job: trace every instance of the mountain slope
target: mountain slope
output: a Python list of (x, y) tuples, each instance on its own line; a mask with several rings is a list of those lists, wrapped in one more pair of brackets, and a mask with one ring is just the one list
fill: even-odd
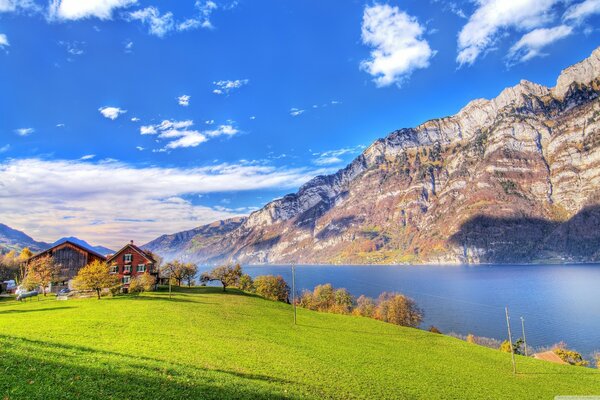
[(238, 228), (247, 218), (233, 218), (227, 220), (219, 221), (190, 230), (170, 235), (163, 235), (141, 247), (145, 249), (161, 255), (166, 260), (177, 258), (184, 260), (202, 257), (203, 249), (221, 240), (223, 236)]
[(35, 252), (43, 250), (49, 246), (47, 243), (35, 241), (33, 238), (22, 232), (0, 223), (0, 252), (14, 250), (18, 251), (26, 247)]
[(374, 143), (345, 168), (332, 175), (315, 177), (296, 192), (274, 201), (252, 214), (236, 229), (218, 238), (195, 243), (202, 251), (185, 254), (188, 258), (201, 262), (239, 261), (249, 263), (431, 263), (534, 262), (539, 260), (576, 261), (596, 261), (600, 260), (600, 136), (600, 47), (587, 59), (563, 71), (553, 89), (526, 81), (505, 90), (493, 100), (474, 100), (454, 116), (431, 120), (415, 128), (401, 129)]

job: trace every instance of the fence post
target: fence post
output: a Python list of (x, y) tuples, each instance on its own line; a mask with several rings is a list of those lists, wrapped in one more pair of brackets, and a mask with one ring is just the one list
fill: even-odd
[(512, 337), (510, 325), (510, 321), (508, 307), (505, 307), (506, 318), (510, 347), (512, 359), (513, 370), (513, 374), (516, 374), (516, 363), (513, 344), (512, 339)]

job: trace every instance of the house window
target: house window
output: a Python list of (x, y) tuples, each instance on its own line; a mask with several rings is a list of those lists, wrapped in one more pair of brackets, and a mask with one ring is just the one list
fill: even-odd
[(113, 274), (119, 273), (118, 272), (119, 268), (118, 265), (112, 265), (110, 269), (110, 273)]
[(131, 265), (125, 265), (124, 268), (124, 273), (130, 273), (131, 271)]
[(132, 260), (132, 254), (124, 254), (123, 258), (124, 262), (131, 262)]
[(142, 273), (146, 272), (146, 268), (145, 264), (139, 264), (137, 267), (137, 271), (138, 273)]
[(130, 276), (124, 276), (122, 279), (122, 283), (125, 284), (129, 284), (130, 282)]

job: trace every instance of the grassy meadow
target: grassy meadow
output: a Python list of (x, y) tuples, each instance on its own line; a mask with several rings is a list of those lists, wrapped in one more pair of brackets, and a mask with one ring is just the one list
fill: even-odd
[(220, 288), (179, 289), (171, 300), (165, 292), (111, 298), (56, 301), (53, 296), (21, 304), (11, 299), (0, 299), (0, 399), (222, 399), (227, 398), (272, 399), (282, 398), (301, 399), (553, 399), (555, 395), (600, 395), (600, 372), (589, 368), (556, 365), (518, 356), (518, 374), (513, 377), (510, 355), (441, 335), (392, 325), (366, 318), (320, 313), (298, 309), (298, 325), (294, 326), (291, 306), (266, 300), (234, 290), (223, 293)]

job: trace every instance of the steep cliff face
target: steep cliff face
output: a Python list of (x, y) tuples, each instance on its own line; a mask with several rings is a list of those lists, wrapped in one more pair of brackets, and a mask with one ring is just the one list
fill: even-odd
[(200, 262), (237, 261), (251, 263), (388, 263), (529, 262), (539, 260), (600, 260), (600, 99), (600, 47), (588, 59), (563, 71), (553, 89), (525, 81), (505, 90), (493, 100), (474, 100), (454, 116), (431, 120), (415, 128), (403, 129), (375, 142), (349, 165), (333, 175), (316, 177), (300, 188), (298, 192), (272, 202), (249, 216), (239, 227), (203, 245), (201, 251), (188, 253), (190, 258)]

